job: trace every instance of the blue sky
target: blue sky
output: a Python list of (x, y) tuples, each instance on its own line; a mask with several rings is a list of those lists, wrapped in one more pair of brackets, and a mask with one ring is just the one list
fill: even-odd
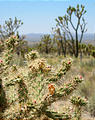
[(66, 13), (66, 9), (69, 5), (76, 6), (77, 4), (81, 4), (85, 5), (87, 12), (85, 16), (87, 23), (88, 33), (95, 33), (95, 0), (0, 0), (0, 24), (3, 24), (6, 19), (7, 21), (9, 17), (10, 18), (14, 19), (14, 17), (18, 17), (17, 18), (22, 20), (24, 24), (23, 25), (19, 30), (21, 34), (24, 33), (24, 34), (31, 33), (51, 33), (51, 28), (55, 26), (56, 22), (55, 23), (55, 18), (59, 17), (57, 16), (62, 16)]

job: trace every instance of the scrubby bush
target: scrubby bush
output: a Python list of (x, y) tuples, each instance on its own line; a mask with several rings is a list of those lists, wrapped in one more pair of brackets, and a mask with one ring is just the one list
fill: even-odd
[(92, 55), (95, 59), (95, 50), (92, 50)]

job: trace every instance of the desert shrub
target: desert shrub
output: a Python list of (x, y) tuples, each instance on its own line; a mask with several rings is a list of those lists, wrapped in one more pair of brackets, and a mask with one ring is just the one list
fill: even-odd
[[(41, 58), (37, 51), (31, 51), (26, 57), (27, 66), (26, 66), (22, 68), (16, 65), (14, 65), (10, 66), (11, 61), (13, 56), (12, 55), (14, 51), (15, 53), (15, 48), (19, 43), (18, 44), (18, 39), (14, 36), (11, 37), (13, 38), (10, 38), (6, 41), (5, 46), (5, 52), (4, 57), (5, 61), (4, 66), (0, 66), (5, 70), (1, 73), (2, 75), (2, 80), (4, 81), (4, 85), (6, 92), (7, 100), (7, 104), (10, 106), (5, 111), (3, 114), (3, 118), (6, 119), (30, 119), (35, 120), (43, 115), (47, 116), (48, 118), (57, 119), (65, 119), (65, 120), (69, 119), (69, 120), (74, 118), (75, 117), (73, 112), (70, 114), (67, 110), (63, 112), (63, 111), (60, 112), (50, 109), (51, 105), (59, 100), (65, 99), (65, 100), (71, 96), (71, 94), (83, 80), (82, 76), (79, 75), (73, 78), (72, 80), (64, 82), (59, 86), (57, 83), (64, 78), (64, 77), (70, 69), (72, 64), (72, 60), (70, 59), (63, 60), (61, 64), (58, 69), (56, 69), (48, 64), (46, 60), (43, 58)], [(76, 100), (78, 105), (76, 105), (77, 108), (81, 108), (82, 106), (86, 105), (86, 101), (80, 98), (80, 101)], [(74, 98), (70, 101), (75, 105)], [(81, 116), (81, 114), (79, 118), (77, 117), (78, 120), (79, 120)], [(7, 53), (8, 55), (5, 54)]]
[(95, 59), (95, 50), (92, 50), (92, 55)]

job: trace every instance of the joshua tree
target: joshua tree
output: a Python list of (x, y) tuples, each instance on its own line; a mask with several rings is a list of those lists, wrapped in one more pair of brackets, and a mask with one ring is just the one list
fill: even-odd
[(41, 40), (40, 44), (39, 45), (40, 48), (41, 46), (40, 50), (42, 47), (43, 51), (45, 51), (46, 55), (47, 54), (51, 51), (52, 45), (52, 40), (50, 36), (51, 35), (44, 35)]
[(3, 26), (0, 26), (0, 33), (2, 38), (10, 37), (10, 36), (15, 34), (21, 25), (23, 25), (23, 23), (20, 19), (19, 21), (15, 16), (15, 19), (13, 21), (12, 18), (9, 18), (9, 20), (6, 20)]
[[(81, 43), (83, 36), (83, 34), (87, 31), (86, 27), (86, 23), (84, 17), (83, 17), (86, 12), (85, 8), (82, 4), (80, 7), (78, 4), (76, 8), (74, 7), (69, 6), (69, 8), (67, 8), (67, 15), (66, 13), (63, 17), (59, 16), (56, 20), (57, 24), (57, 26), (59, 26), (61, 30), (66, 32), (68, 35), (70, 39), (71, 37), (72, 44), (72, 48), (76, 58), (77, 57), (78, 57), (79, 50), (78, 52), (79, 49), (78, 46), (79, 48), (78, 44), (79, 42)], [(81, 34), (80, 41), (78, 37), (79, 34), (78, 32), (80, 28)], [(76, 22), (71, 18), (75, 17), (77, 19)], [(72, 30), (75, 32), (75, 38), (74, 38)], [(75, 43), (76, 47), (75, 49), (74, 45)], [(76, 24), (76, 25), (74, 24), (75, 22)], [(70, 28), (72, 27), (72, 28), (71, 30)]]
[(65, 58), (66, 56), (66, 46), (67, 48), (66, 44), (67, 40), (66, 42), (66, 36), (65, 32), (62, 33), (59, 27), (55, 27), (57, 28), (52, 28), (54, 36), (55, 43), (57, 44), (58, 53), (60, 56), (61, 51)]

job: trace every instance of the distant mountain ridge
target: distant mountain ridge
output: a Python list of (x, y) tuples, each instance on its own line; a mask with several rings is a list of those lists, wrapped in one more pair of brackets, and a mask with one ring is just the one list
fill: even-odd
[[(43, 33), (30, 33), (25, 35), (25, 40), (29, 41), (30, 42), (39, 42), (41, 39), (43, 35), (46, 35)], [(94, 44), (95, 46), (95, 34), (91, 33), (86, 33), (85, 35), (84, 33), (83, 42), (88, 44), (89, 43)], [(52, 35), (51, 36), (52, 38)], [(80, 38), (80, 35), (79, 36)]]
[(39, 42), (44, 34), (40, 33), (30, 33), (25, 35), (25, 40), (33, 42)]

